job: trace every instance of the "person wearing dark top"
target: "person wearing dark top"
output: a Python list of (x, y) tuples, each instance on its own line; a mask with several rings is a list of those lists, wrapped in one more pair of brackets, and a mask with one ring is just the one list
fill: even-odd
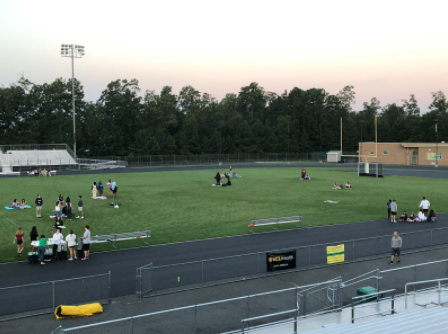
[(62, 206), (64, 202), (62, 194), (60, 194), (58, 200), (58, 201)]
[(306, 171), (303, 167), (301, 173), (302, 174), (301, 177), (302, 180), (304, 180), (306, 175)]
[(78, 216), (76, 218), (84, 219), (82, 218), (84, 218), (83, 213), (83, 202), (81, 194), (79, 197), (78, 195)]
[(224, 187), (227, 186), (231, 186), (230, 178), (228, 175), (227, 179), (228, 179), (227, 183), (221, 185)]
[(400, 215), (399, 221), (406, 222), (408, 218), (406, 211), (402, 211), (404, 212)]
[(44, 204), (44, 200), (39, 196), (41, 195), (37, 195), (37, 197), (35, 201), (34, 202), (36, 205), (36, 217), (38, 218), (42, 217), (42, 204)]
[[(37, 241), (38, 239), (38, 234), (36, 226), (33, 226), (30, 234), (30, 238), (31, 242), (33, 241)], [(33, 245), (32, 250), (33, 253), (35, 249), (35, 248)]]
[(57, 227), (63, 226), (63, 221), (61, 217), (59, 216), (57, 216), (55, 222), (54, 226), (52, 227), (57, 228), (59, 228)]
[(388, 210), (388, 219), (392, 218), (391, 217), (391, 210), (390, 205), (392, 202), (392, 200), (388, 199), (390, 200), (386, 203)]
[(428, 221), (435, 221), (436, 219), (436, 215), (434, 211), (432, 210), (431, 210), (428, 216)]
[(220, 185), (221, 177), (219, 172), (218, 172), (215, 177), (214, 177), (216, 181), (216, 185)]
[(104, 187), (101, 181), (100, 180), (97, 186), (98, 192), (99, 192), (99, 196), (102, 196), (104, 188)]
[(69, 197), (67, 197), (66, 200), (66, 213), (67, 211), (66, 215), (68, 220), (71, 220), (73, 215), (72, 214), (72, 206), (71, 201)]

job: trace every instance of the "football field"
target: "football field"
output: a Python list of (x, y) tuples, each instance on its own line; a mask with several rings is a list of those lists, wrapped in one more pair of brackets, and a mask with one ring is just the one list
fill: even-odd
[[(308, 174), (312, 177), (312, 181), (300, 181), (300, 168), (247, 168), (235, 170), (244, 177), (231, 180), (232, 187), (211, 187), (217, 170), (201, 170), (133, 173), (77, 175), (46, 177), (25, 177), (1, 179), (0, 242), (0, 262), (25, 260), (30, 247), (29, 236), (32, 226), (36, 226), (40, 235), (52, 236), (54, 220), (50, 218), (59, 194), (70, 197), (74, 206), (73, 213), (77, 213), (77, 196), (83, 195), (85, 219), (64, 220), (64, 237), (71, 228), (78, 237), (82, 235), (85, 225), (90, 225), (92, 235), (97, 235), (152, 230), (150, 244), (161, 244), (250, 233), (250, 220), (257, 219), (302, 215), (302, 227), (346, 223), (386, 218), (386, 202), (390, 199), (397, 199), (398, 211), (417, 211), (422, 196), (427, 196), (436, 213), (448, 211), (444, 197), (446, 180), (400, 176), (388, 176), (383, 179), (359, 177), (354, 173), (322, 168), (307, 169)], [(114, 199), (105, 192), (106, 200), (92, 200), (91, 186), (94, 181), (106, 184), (109, 179), (116, 182), (119, 190), (116, 202), (122, 204), (118, 210), (109, 205)], [(25, 235), (25, 250), (23, 256), (18, 258), (13, 240), (17, 227), (23, 227)], [(24, 197), (32, 209), (22, 210), (7, 210), (2, 207), (10, 205), (15, 198), (19, 201)], [(34, 201), (38, 193), (44, 201), (41, 219), (36, 218)], [(143, 246), (143, 240), (117, 242), (119, 248)], [(350, 190), (331, 190), (333, 183), (344, 184), (348, 180), (354, 187)], [(113, 249), (110, 244), (92, 245), (93, 251)], [(257, 232), (272, 231), (273, 226), (259, 227)], [(339, 201), (339, 204), (326, 204), (325, 200)], [(279, 229), (288, 229), (294, 226), (286, 224)]]

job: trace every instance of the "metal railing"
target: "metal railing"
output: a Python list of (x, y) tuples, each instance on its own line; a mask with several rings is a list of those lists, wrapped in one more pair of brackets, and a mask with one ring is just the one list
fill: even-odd
[(442, 289), (442, 285), (441, 282), (443, 282), (448, 281), (448, 278), (442, 278), (444, 279), (425, 280), (427, 281), (411, 282), (406, 284), (405, 287), (405, 308), (407, 309), (408, 302), (407, 304), (408, 291), (407, 290), (408, 286), (413, 286), (431, 283), (436, 283), (437, 281), (437, 287), (435, 288), (426, 288), (422, 290), (419, 291), (421, 291), (426, 290), (424, 291), (432, 292), (436, 289), (438, 293), (438, 305), (440, 306), (442, 302), (441, 297), (441, 292), (444, 291), (448, 291), (448, 289)]
[(111, 272), (108, 273), (69, 279), (44, 282), (10, 287), (0, 288), (0, 321), (3, 321), (32, 316), (51, 313), (54, 312), (55, 307), (62, 304), (73, 305), (89, 302), (102, 302), (104, 305), (110, 303), (111, 293)]
[[(342, 241), (329, 243), (252, 253), (167, 265), (154, 265), (149, 268), (150, 273), (145, 276), (152, 282), (145, 282), (143, 277), (136, 278), (150, 288), (143, 297), (201, 288), (238, 281), (275, 275), (281, 273), (313, 269), (338, 264), (328, 264), (326, 246), (345, 244), (345, 258), (343, 263), (355, 262), (389, 256), (390, 250), (390, 242), (392, 235)], [(404, 233), (400, 234), (405, 241), (402, 251), (403, 254), (433, 249), (437, 247), (446, 247), (448, 243), (448, 227)], [(277, 272), (267, 272), (266, 253), (278, 253), (288, 251), (296, 251), (295, 269)], [(180, 273), (188, 271), (189, 276), (184, 276)], [(419, 275), (424, 278), (424, 272)]]
[[(18, 144), (16, 145), (0, 145), (0, 151), (4, 149), (7, 151), (11, 151), (11, 150), (15, 151), (26, 150), (66, 150), (72, 153), (74, 153), (73, 152), (70, 147), (66, 144)], [(74, 157), (74, 155), (71, 156)]]
[[(361, 296), (353, 297), (352, 299), (353, 301), (351, 307), (351, 322), (354, 323), (356, 319), (360, 319), (377, 315), (384, 314), (384, 312), (379, 312), (370, 314), (355, 318), (355, 309), (366, 307), (370, 307), (370, 304), (362, 305), (355, 305), (357, 304), (367, 299), (367, 300), (373, 297), (377, 302), (377, 304), (383, 302), (388, 301), (390, 298), (391, 303), (391, 307), (390, 312), (391, 315), (395, 314), (395, 306), (394, 308), (395, 300), (395, 288), (390, 290), (382, 291)], [(393, 294), (389, 297), (377, 299), (388, 292)]]
[[(241, 333), (241, 326), (250, 322), (254, 326), (262, 326), (271, 322), (288, 321), (291, 317), (291, 312), (297, 318), (301, 318), (326, 311), (328, 312), (340, 310), (340, 300), (324, 301), (328, 304), (322, 304), (327, 288), (337, 289), (341, 283), (341, 277), (330, 281), (297, 287), (206, 303), (156, 312), (83, 326), (65, 329), (58, 327), (53, 333), (73, 332), (82, 334), (87, 333), (132, 334), (145, 333), (187, 334), (202, 333), (212, 334), (231, 333)], [(305, 293), (307, 298), (301, 300), (300, 293)], [(305, 301), (307, 307), (303, 307)], [(246, 327), (244, 331), (250, 331)]]

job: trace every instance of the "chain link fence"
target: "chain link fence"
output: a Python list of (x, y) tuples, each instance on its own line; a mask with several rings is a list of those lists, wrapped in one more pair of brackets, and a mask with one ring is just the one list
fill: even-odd
[[(326, 156), (327, 152), (312, 152), (308, 153), (250, 153), (228, 154), (212, 154), (190, 155), (153, 155), (132, 157), (126, 156), (109, 156), (91, 157), (90, 159), (110, 160), (127, 162), (129, 167), (169, 166), (211, 165), (216, 165), (223, 164), (227, 165), (236, 164), (261, 163), (317, 162), (320, 163), (326, 163)], [(341, 161), (347, 163), (358, 163), (358, 157), (346, 157), (342, 156)], [(357, 155), (357, 152), (343, 152), (347, 155)]]
[(100, 302), (104, 304), (110, 302), (110, 287), (111, 273), (108, 273), (77, 278), (53, 281), (9, 287), (4, 288), (0, 288), (0, 321), (4, 321), (18, 318), (43, 314), (52, 313), (57, 306), (62, 305), (75, 305), (88, 302)]
[[(334, 293), (325, 291), (332, 289), (340, 289), (341, 277), (330, 281), (321, 283), (235, 298), (146, 314), (89, 325), (66, 329), (60, 327), (53, 332), (55, 334), (59, 333), (74, 332), (82, 334), (87, 333), (133, 334), (144, 333), (194, 334), (198, 333), (211, 334), (217, 334), (241, 331), (245, 327), (262, 325), (275, 321), (285, 321), (293, 316), (298, 317), (308, 316), (316, 312), (322, 312), (326, 310), (336, 310), (340, 309), (339, 299), (328, 300), (327, 296)], [(299, 296), (303, 292), (309, 297), (299, 302)]]
[[(390, 253), (392, 236), (388, 235), (344, 241), (262, 252), (245, 254), (169, 265), (150, 266), (143, 271), (144, 275), (137, 275), (137, 284), (141, 285), (136, 289), (139, 298), (218, 285), (237, 281), (269, 276), (284, 272), (269, 272), (267, 267), (266, 254), (292, 251), (296, 251), (295, 268), (285, 272), (307, 270), (328, 266), (337, 265), (341, 263), (328, 264), (327, 251), (328, 246), (344, 245), (344, 263), (356, 262), (384, 257), (388, 258)], [(403, 242), (402, 253), (409, 253), (422, 251), (448, 246), (448, 228), (439, 228), (435, 229), (402, 233)], [(392, 289), (389, 287), (384, 290)]]

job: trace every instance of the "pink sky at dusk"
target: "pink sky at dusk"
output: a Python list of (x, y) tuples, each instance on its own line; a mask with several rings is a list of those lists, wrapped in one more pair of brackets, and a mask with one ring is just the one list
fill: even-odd
[(53, 81), (57, 77), (69, 78), (71, 74), (70, 60), (60, 56), (60, 46), (64, 42), (85, 45), (86, 53), (84, 59), (75, 59), (75, 75), (83, 84), (87, 100), (96, 100), (111, 80), (138, 78), (143, 93), (147, 89), (159, 92), (163, 85), (171, 85), (176, 95), (183, 86), (190, 85), (219, 99), (227, 93), (238, 93), (241, 87), (255, 81), (266, 90), (280, 94), (296, 86), (303, 89), (324, 88), (328, 92), (334, 94), (347, 85), (355, 85), (356, 99), (355, 110), (362, 108), (362, 103), (376, 96), (383, 105), (408, 99), (410, 94), (415, 94), (422, 111), (426, 111), (431, 101), (430, 92), (442, 90), (448, 95), (448, 52), (446, 16), (448, 3), (441, 1), (379, 1), (373, 2), (351, 1), (231, 1), (221, 2), (199, 1), (85, 1), (70, 2), (52, 1), (40, 2), (19, 0), (12, 2), (0, 1), (0, 85), (6, 86), (16, 81), (21, 73), (33, 82), (40, 84)]

